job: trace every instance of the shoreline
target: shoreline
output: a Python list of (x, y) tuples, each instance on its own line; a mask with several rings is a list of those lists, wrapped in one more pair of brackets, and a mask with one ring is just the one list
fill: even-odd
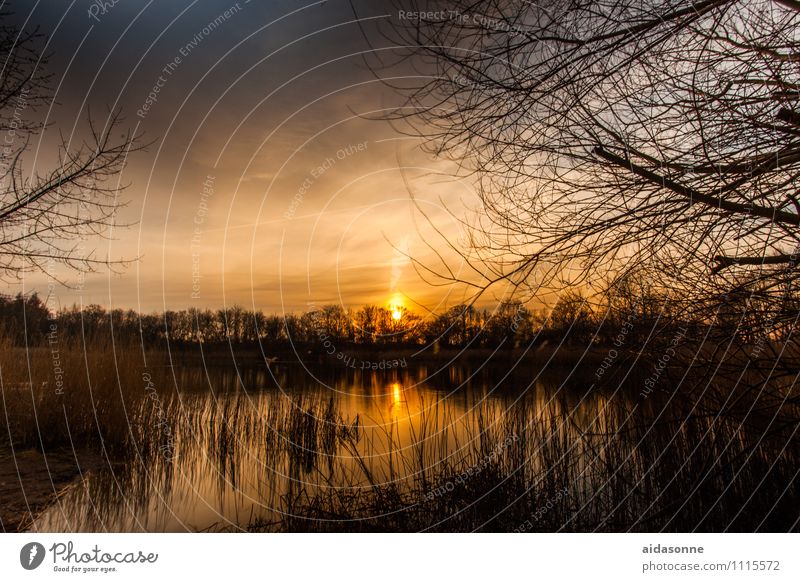
[(80, 484), (89, 474), (101, 466), (100, 457), (97, 453), (87, 451), (80, 453), (77, 459), (72, 450), (60, 449), (45, 454), (34, 448), (28, 448), (12, 451), (7, 442), (0, 445), (0, 501), (0, 531), (7, 533), (19, 533), (28, 531), (35, 519), (54, 504), (69, 489)]
[(299, 345), (262, 345), (253, 344), (187, 344), (171, 346), (170, 352), (174, 363), (202, 361), (250, 364), (267, 362), (282, 364), (303, 364), (326, 365), (343, 369), (386, 370), (411, 367), (415, 364), (432, 364), (471, 365), (489, 363), (506, 364), (510, 362), (528, 365), (547, 366), (579, 366), (600, 364), (607, 355), (609, 348), (605, 346), (559, 345), (543, 344), (526, 349), (518, 348), (506, 349), (484, 348), (444, 348), (435, 352), (420, 346), (387, 346), (379, 348), (357, 344), (345, 345), (333, 351), (321, 350), (319, 344)]

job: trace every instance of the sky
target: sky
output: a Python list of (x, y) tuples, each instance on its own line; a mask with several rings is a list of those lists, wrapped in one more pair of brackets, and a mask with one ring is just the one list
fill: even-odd
[[(148, 150), (132, 154), (125, 169), (117, 222), (133, 225), (114, 229), (110, 240), (90, 240), (98, 255), (131, 261), (124, 269), (80, 277), (62, 270), (56, 274), (72, 284), (50, 288), (57, 305), (93, 304), (146, 312), (193, 307), (218, 308), (235, 304), (276, 313), (308, 310), (310, 305), (340, 304), (346, 307), (398, 302), (415, 311), (439, 310), (464, 299), (464, 289), (427, 285), (406, 255), (427, 263), (435, 259), (427, 241), (457, 269), (462, 266), (433, 233), (433, 225), (456, 242), (464, 237), (457, 219), (478, 203), (470, 182), (457, 177), (456, 165), (423, 152), (421, 140), (404, 134), (380, 115), (402, 101), (364, 62), (364, 52), (375, 49), (387, 54), (388, 41), (378, 33), (398, 15), (384, 2), (354, 2), (342, 1), (122, 0), (101, 2), (45, 0), (11, 5), (18, 23), (47, 33), (48, 70), (53, 74), (54, 105), (44, 113), (50, 125), (34, 148), (33, 169), (47, 170), (61, 134), (77, 142), (86, 131), (88, 117), (103, 125), (110, 110), (121, 109), (127, 126), (143, 134)], [(47, 292), (49, 280), (42, 274), (28, 274), (21, 282), (8, 284), (5, 292)], [(404, 75), (402, 66), (387, 74)]]

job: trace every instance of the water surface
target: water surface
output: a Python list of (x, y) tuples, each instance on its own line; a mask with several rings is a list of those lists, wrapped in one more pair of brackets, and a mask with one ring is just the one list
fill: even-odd
[[(513, 514), (514, 499), (496, 500), (499, 529), (511, 529), (531, 512), (542, 528), (572, 530), (723, 529), (731, 524), (770, 523), (779, 507), (796, 493), (796, 454), (743, 429), (743, 423), (699, 413), (678, 396), (643, 397), (634, 389), (601, 389), (573, 370), (542, 371), (502, 367), (420, 367), (378, 372), (278, 364), (271, 368), (185, 367), (173, 369), (177, 392), (162, 391), (146, 402), (145, 409), (131, 416), (133, 441), (129, 458), (89, 473), (34, 522), (34, 531), (240, 531), (258, 524), (259, 529), (286, 529), (287, 520), (310, 501), (394, 486), (410, 512), (416, 499), (444, 503), (457, 487), (480, 499), (513, 481), (515, 490), (536, 497), (523, 513)], [(436, 525), (447, 531), (448, 514)], [(380, 507), (367, 517), (383, 519)], [(539, 505), (550, 512), (545, 520)]]

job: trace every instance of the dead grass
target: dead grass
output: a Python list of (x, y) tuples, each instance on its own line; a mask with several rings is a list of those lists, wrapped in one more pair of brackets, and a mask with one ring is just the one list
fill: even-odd
[(11, 442), (17, 448), (33, 447), (44, 449), (59, 447), (100, 447), (110, 453), (124, 453), (131, 440), (133, 430), (137, 423), (137, 413), (149, 396), (145, 373), (149, 374), (155, 390), (162, 393), (167, 385), (163, 366), (147, 369), (139, 346), (96, 342), (86, 346), (78, 342), (29, 349), (13, 347), (7, 340), (0, 339), (0, 388), (2, 392), (2, 414), (0, 425), (0, 439)]

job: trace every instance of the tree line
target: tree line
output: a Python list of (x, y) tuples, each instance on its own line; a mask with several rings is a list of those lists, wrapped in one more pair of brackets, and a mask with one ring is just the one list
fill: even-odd
[(711, 319), (700, 319), (683, 310), (680, 303), (640, 281), (623, 281), (599, 298), (591, 298), (577, 290), (564, 292), (551, 308), (533, 309), (518, 301), (506, 301), (490, 309), (458, 304), (440, 313), (423, 316), (405, 309), (398, 311), (375, 305), (353, 308), (331, 305), (316, 307), (304, 313), (267, 314), (260, 310), (249, 310), (237, 305), (217, 310), (193, 308), (146, 314), (124, 309), (107, 310), (98, 305), (76, 306), (51, 311), (39, 295), (0, 296), (0, 333), (15, 346), (42, 346), (52, 340), (61, 342), (134, 341), (153, 348), (169, 344), (216, 344), (321, 345), (326, 341), (365, 345), (431, 345), (458, 348), (516, 347), (545, 342), (555, 343), (640, 346), (670, 336), (669, 329), (691, 330), (683, 334), (688, 342), (692, 338), (708, 341), (736, 338), (742, 343), (779, 342), (791, 338), (800, 300), (795, 296), (778, 310), (767, 315), (757, 310), (757, 297), (730, 297)]

